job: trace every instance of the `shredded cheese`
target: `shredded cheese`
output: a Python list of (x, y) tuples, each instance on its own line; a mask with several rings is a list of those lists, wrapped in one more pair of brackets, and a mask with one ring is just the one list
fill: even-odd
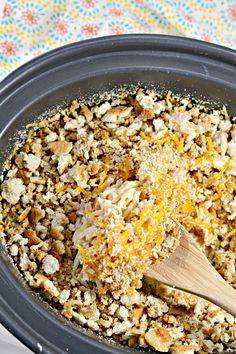
[(183, 113), (187, 111), (186, 110), (184, 106), (181, 106), (178, 108), (179, 112)]
[(230, 237), (236, 234), (236, 229), (234, 229), (230, 231), (226, 236), (226, 238)]
[(225, 106), (223, 106), (222, 111), (224, 115), (226, 120), (230, 120), (230, 116), (228, 114), (227, 110)]
[(66, 185), (64, 185), (56, 189), (56, 193), (59, 194), (61, 192), (65, 191), (66, 190), (68, 186)]
[(108, 170), (109, 170), (107, 166), (104, 169), (104, 171), (102, 173), (98, 187), (96, 188), (94, 192), (96, 193), (94, 194), (98, 194), (100, 193), (104, 190), (105, 186), (105, 181), (107, 177)]
[(73, 192), (79, 192), (83, 194), (84, 196), (88, 196), (89, 194), (90, 193), (83, 188), (79, 186), (77, 186), (74, 190), (73, 188)]
[(30, 131), (32, 132), (29, 132), (27, 136), (27, 140), (29, 140), (36, 136), (36, 132), (34, 131)]
[(12, 159), (14, 157), (19, 147), (19, 142), (16, 142), (14, 148), (12, 152), (11, 157)]
[(139, 88), (137, 92), (137, 95), (139, 95), (145, 90), (143, 88)]
[(149, 142), (149, 143), (160, 144), (159, 140), (155, 139), (152, 138), (145, 135), (144, 132), (141, 131), (140, 134), (141, 137), (145, 140)]
[(45, 127), (45, 122), (43, 121), (40, 122), (30, 123), (26, 125), (27, 130), (28, 128), (37, 127)]
[(124, 164), (122, 165), (120, 169), (121, 169), (121, 174), (124, 180), (127, 180), (128, 179), (130, 175), (131, 165), (131, 158), (129, 157), (128, 156), (125, 160)]
[(9, 228), (9, 227), (11, 224), (12, 223), (8, 220), (2, 221), (4, 220), (0, 220), (0, 224), (4, 226), (4, 228)]
[(123, 232), (121, 233), (122, 243), (124, 245), (126, 245), (130, 237), (132, 231), (132, 227), (129, 228)]
[(160, 139), (155, 139), (145, 135), (143, 132), (140, 132), (140, 136), (145, 140), (152, 144), (155, 144), (160, 146), (164, 144), (169, 145), (171, 145), (173, 140), (177, 146), (180, 142), (179, 138), (173, 133), (169, 131), (165, 134), (165, 136)]
[(228, 168), (229, 168), (230, 164), (230, 158), (224, 165), (218, 174), (215, 178), (215, 181), (220, 179)]
[(5, 228), (9, 228), (11, 224), (12, 223), (8, 220), (6, 221), (5, 222)]
[[(190, 231), (200, 227), (210, 238), (214, 233), (214, 224), (218, 222), (216, 213), (207, 210), (204, 205), (191, 200), (188, 171), (190, 167), (192, 158), (189, 152), (183, 153), (185, 141), (184, 136), (179, 136), (168, 130), (164, 137), (158, 139), (148, 136), (141, 130), (140, 137), (154, 146), (146, 145), (145, 149), (148, 153), (140, 152), (140, 157), (135, 156), (134, 160), (129, 156), (120, 161), (117, 169), (112, 169), (112, 183), (108, 184), (109, 169), (106, 164), (99, 181), (98, 185), (90, 196), (93, 200), (99, 194), (99, 201), (92, 210), (85, 209), (84, 221), (88, 225), (80, 232), (85, 235), (87, 226), (89, 230), (89, 244), (84, 235), (78, 250), (81, 256), (81, 262), (84, 271), (90, 279), (93, 275), (87, 273), (91, 270), (104, 285), (100, 290), (105, 295), (106, 289), (129, 288), (137, 288), (146, 266), (150, 260), (153, 248), (161, 246), (166, 233), (164, 225), (169, 218), (178, 219)], [(129, 194), (126, 189), (120, 194), (116, 191), (115, 184), (117, 180), (125, 184), (134, 183), (131, 177), (131, 169), (137, 172), (142, 164), (142, 176), (146, 175), (146, 179), (137, 184), (136, 190), (139, 196), (139, 202), (127, 215), (126, 211), (130, 206), (125, 204), (126, 199), (132, 204), (135, 197), (130, 202), (129, 195), (136, 195), (132, 193)], [(207, 151), (201, 156), (195, 159), (196, 164), (201, 164), (204, 160), (213, 161), (215, 150), (211, 136), (207, 136)], [(229, 160), (220, 171), (215, 180), (220, 178), (229, 166)], [(218, 190), (213, 197), (216, 202), (223, 191)], [(113, 205), (113, 197), (103, 190), (110, 187), (115, 201)], [(206, 181), (197, 182), (198, 187), (206, 187)], [(104, 203), (103, 209), (101, 209), (102, 197), (109, 195)], [(114, 211), (118, 207), (117, 215), (111, 212), (114, 205)], [(122, 269), (118, 276), (116, 269)], [(140, 167), (135, 166), (137, 160)], [(90, 235), (94, 228), (94, 235)], [(142, 208), (138, 208), (141, 202)], [(168, 92), (169, 98), (172, 93)]]
[(213, 144), (212, 139), (209, 135), (207, 138), (208, 148), (209, 153), (211, 153), (215, 152), (215, 150)]
[(92, 220), (95, 225), (103, 227), (103, 223), (98, 221), (96, 217), (93, 215), (92, 211), (91, 211), (86, 208), (85, 209), (85, 214)]
[(176, 136), (178, 135), (173, 134), (175, 133), (169, 132), (169, 134), (170, 138), (176, 143), (177, 147), (180, 141), (178, 137)]
[(169, 103), (171, 95), (171, 91), (168, 91), (166, 95), (166, 102)]
[(185, 140), (183, 136), (179, 141), (178, 146), (177, 144), (177, 148), (178, 152), (182, 152), (184, 147), (184, 140)]

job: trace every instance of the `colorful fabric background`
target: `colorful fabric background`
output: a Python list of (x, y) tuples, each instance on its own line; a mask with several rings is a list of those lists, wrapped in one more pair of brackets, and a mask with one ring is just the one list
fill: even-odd
[(139, 32), (150, 33), (157, 33), (186, 36), (216, 43), (236, 49), (236, 0), (187, 0), (181, 1), (165, 0), (152, 1), (148, 0), (50, 0), (0, 0), (0, 79), (4, 78), (9, 72), (30, 59), (56, 47), (76, 41), (92, 37), (112, 34), (135, 33)]

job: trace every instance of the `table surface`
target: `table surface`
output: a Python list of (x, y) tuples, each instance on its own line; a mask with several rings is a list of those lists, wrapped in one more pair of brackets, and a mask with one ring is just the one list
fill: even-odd
[(131, 33), (158, 33), (190, 37), (216, 43), (236, 49), (236, 41), (235, 37), (236, 27), (236, 0), (180, 0), (176, 1), (170, 0), (121, 0), (117, 1), (109, 0), (53, 0), (49, 1), (35, 0), (0, 0), (0, 41), (2, 65), (0, 72), (0, 80), (15, 68), (32, 58), (49, 50), (72, 42), (97, 36)]
[(33, 352), (26, 347), (9, 332), (2, 326), (0, 324), (0, 343), (1, 353), (8, 354), (32, 354)]

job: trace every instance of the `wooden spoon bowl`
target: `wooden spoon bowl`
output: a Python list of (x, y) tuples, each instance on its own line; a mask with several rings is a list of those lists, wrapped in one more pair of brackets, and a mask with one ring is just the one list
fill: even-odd
[(236, 291), (225, 281), (211, 264), (206, 257), (190, 234), (187, 232), (181, 224), (177, 223), (180, 228), (181, 232), (180, 244), (170, 256), (162, 262), (153, 265), (147, 269), (144, 275), (152, 279), (154, 279), (164, 284), (199, 296), (217, 305), (231, 314), (236, 318)]

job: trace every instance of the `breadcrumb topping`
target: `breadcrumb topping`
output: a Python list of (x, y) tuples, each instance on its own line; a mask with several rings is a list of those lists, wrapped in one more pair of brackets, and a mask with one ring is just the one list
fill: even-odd
[(236, 258), (236, 129), (235, 118), (230, 117), (225, 106), (221, 109), (210, 109), (192, 99), (177, 97), (169, 90), (162, 98), (155, 93), (139, 89), (136, 95), (123, 94), (93, 107), (73, 100), (69, 107), (40, 122), (29, 124), (30, 131), (24, 145), (15, 147), (1, 186), (0, 211), (0, 238), (29, 285), (38, 292), (65, 317), (104, 336), (132, 347), (150, 348), (157, 351), (186, 354), (232, 352), (236, 349), (236, 320), (224, 311), (200, 298), (165, 286), (152, 283), (143, 277), (145, 268), (168, 257), (178, 244), (180, 234), (175, 219), (182, 223), (196, 240), (210, 261), (227, 282), (236, 288), (235, 262)]

